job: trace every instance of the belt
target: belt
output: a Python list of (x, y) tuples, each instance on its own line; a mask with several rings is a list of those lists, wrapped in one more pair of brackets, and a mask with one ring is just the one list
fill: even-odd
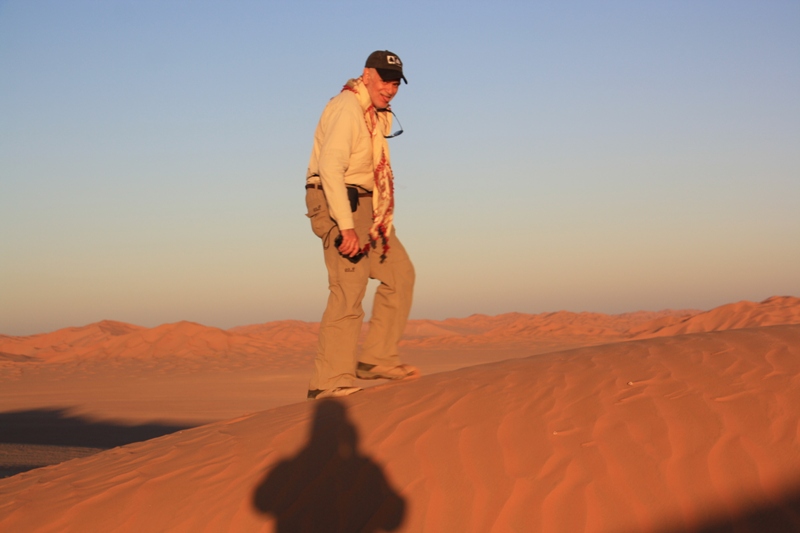
[[(374, 192), (370, 191), (366, 191), (357, 186), (353, 185), (345, 185), (349, 188), (358, 188), (359, 192), (358, 197), (372, 197)], [(306, 184), (305, 189), (314, 189), (323, 190), (322, 185), (320, 184)]]

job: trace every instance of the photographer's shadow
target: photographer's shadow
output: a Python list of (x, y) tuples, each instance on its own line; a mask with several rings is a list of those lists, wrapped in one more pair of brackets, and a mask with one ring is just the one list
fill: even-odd
[(390, 485), (379, 466), (368, 457), (359, 454), (357, 430), (348, 419), (344, 405), (335, 400), (318, 400), (308, 444), (295, 456), (281, 461), (266, 475), (255, 489), (252, 503), (258, 511), (275, 516), (277, 533), (313, 532), (363, 532), (394, 531), (402, 524), (405, 512), (405, 501)]

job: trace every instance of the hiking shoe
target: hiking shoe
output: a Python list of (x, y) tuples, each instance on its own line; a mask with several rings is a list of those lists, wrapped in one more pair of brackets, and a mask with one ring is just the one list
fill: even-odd
[(401, 364), (393, 367), (391, 366), (373, 365), (359, 362), (356, 371), (356, 376), (360, 379), (368, 380), (375, 379), (379, 379), (400, 380), (412, 377), (417, 377), (421, 375), (420, 370), (413, 366), (405, 364)]
[(362, 390), (360, 387), (337, 387), (332, 389), (320, 389), (308, 390), (307, 397), (308, 400), (348, 396)]

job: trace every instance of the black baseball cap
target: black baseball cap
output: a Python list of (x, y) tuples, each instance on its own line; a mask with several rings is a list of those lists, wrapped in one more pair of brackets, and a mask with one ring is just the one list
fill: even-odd
[(375, 68), (383, 81), (391, 81), (401, 79), (407, 84), (408, 83), (403, 74), (402, 62), (396, 54), (386, 50), (380, 51), (381, 50), (371, 53), (367, 60), (364, 68)]

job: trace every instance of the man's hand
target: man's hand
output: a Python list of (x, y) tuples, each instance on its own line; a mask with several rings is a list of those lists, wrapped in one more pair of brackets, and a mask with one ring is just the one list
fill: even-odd
[(354, 229), (346, 229), (341, 231), (342, 243), (338, 248), (339, 251), (342, 255), (350, 257), (357, 255), (360, 250), (359, 241), (358, 237)]

